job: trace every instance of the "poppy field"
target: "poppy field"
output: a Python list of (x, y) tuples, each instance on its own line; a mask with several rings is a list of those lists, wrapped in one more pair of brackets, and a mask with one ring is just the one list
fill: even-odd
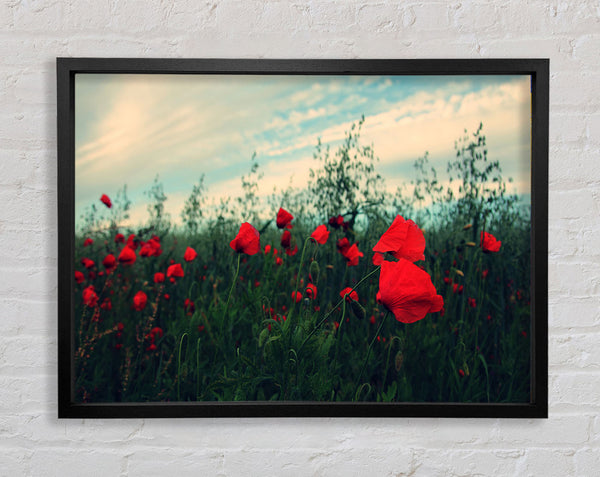
[(427, 155), (417, 160), (411, 177), (392, 194), (379, 173), (374, 148), (360, 143), (361, 120), (347, 134), (346, 140), (333, 152), (318, 143), (308, 188), (274, 194), (265, 201), (256, 195), (260, 182), (258, 159), (252, 158), (251, 168), (228, 203), (207, 204), (201, 184), (192, 191), (178, 226), (164, 212), (165, 197), (157, 180), (148, 192), (149, 219), (141, 226), (122, 225), (128, 209), (128, 199), (107, 193), (98, 198), (97, 206), (77, 222), (74, 281), (74, 386), (76, 402), (246, 401), (409, 402), (530, 402), (530, 207), (521, 197), (510, 193), (499, 162), (490, 158), (482, 128), (457, 140), (453, 158), (446, 166), (449, 181), (441, 182)]

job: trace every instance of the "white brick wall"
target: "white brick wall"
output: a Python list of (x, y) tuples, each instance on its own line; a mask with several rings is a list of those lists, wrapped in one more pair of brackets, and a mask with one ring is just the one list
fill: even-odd
[[(0, 6), (0, 299), (0, 474), (4, 476), (209, 475), (410, 475), (414, 476), (521, 475), (600, 475), (600, 259), (600, 6), (597, 1), (515, 0), (496, 1), (289, 0), (81, 1), (71, 0), (4, 0)], [(551, 57), (549, 321), (550, 325), (550, 416), (548, 420), (327, 419), (119, 420), (57, 421), (56, 370), (56, 181), (55, 60), (57, 56), (219, 57), (313, 58)]]

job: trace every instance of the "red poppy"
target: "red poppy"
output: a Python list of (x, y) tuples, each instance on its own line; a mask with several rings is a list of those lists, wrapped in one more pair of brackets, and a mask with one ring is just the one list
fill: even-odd
[(182, 267), (181, 264), (177, 263), (177, 264), (170, 265), (167, 269), (167, 277), (176, 277), (180, 278), (184, 276), (184, 272)]
[(112, 206), (112, 204), (110, 198), (105, 194), (103, 194), (99, 200), (109, 208), (113, 207)]
[(413, 262), (419, 260), (424, 260), (425, 239), (423, 233), (415, 223), (411, 220), (405, 220), (402, 216), (398, 215), (394, 220), (392, 224), (373, 248), (373, 251), (385, 253), (389, 252), (398, 259), (403, 258)]
[(285, 251), (286, 255), (291, 256), (295, 255), (298, 251), (298, 246), (296, 245), (295, 244), (294, 248), (287, 248)]
[(170, 295), (168, 294), (164, 294), (164, 298), (165, 300), (169, 300), (170, 299)]
[(482, 271), (482, 277), (483, 279), (487, 278), (488, 274), (489, 274), (489, 270), (487, 269), (486, 269)]
[(290, 234), (289, 230), (285, 230), (282, 235), (281, 240), (281, 245), (286, 249), (290, 247), (291, 241), (291, 232)]
[(336, 217), (331, 217), (328, 222), (330, 226), (336, 229), (338, 229), (344, 222), (343, 216), (339, 215)]
[(285, 228), (291, 221), (294, 217), (287, 211), (282, 208), (280, 208), (277, 214), (276, 223), (277, 223), (277, 227), (281, 229)]
[(158, 256), (162, 254), (161, 246), (158, 237), (154, 236), (147, 242), (143, 244), (139, 252), (140, 256)]
[(437, 292), (431, 281), (429, 274), (406, 259), (401, 259), (397, 262), (384, 261), (381, 267), (379, 289), (376, 299), (392, 312), (397, 320), (404, 323), (412, 323), (424, 318), (427, 313), (440, 311), (443, 306), (443, 298)]
[(128, 246), (134, 250), (136, 250), (140, 243), (138, 239), (136, 239), (135, 234), (130, 234), (128, 238), (127, 239), (127, 246)]
[(376, 323), (376, 319), (374, 315), (372, 315), (369, 320), (370, 324), (374, 325)]
[(266, 245), (264, 249), (264, 253), (267, 254), (271, 251), (271, 245)]
[(454, 283), (453, 286), (453, 293), (457, 294), (462, 294), (464, 289), (463, 285), (460, 285), (460, 286), (456, 283)]
[(316, 299), (317, 295), (317, 287), (313, 284), (311, 283), (307, 285), (306, 290), (305, 292), (307, 297), (312, 299)]
[(89, 307), (93, 307), (97, 306), (98, 300), (98, 296), (96, 293), (93, 285), (90, 285), (84, 289), (82, 293), (83, 303)]
[(154, 283), (163, 283), (165, 279), (165, 274), (161, 272), (158, 272), (154, 274)]
[(459, 369), (458, 372), (461, 377), (464, 377), (465, 375), (465, 371), (464, 373), (463, 369)]
[(312, 232), (311, 236), (317, 243), (321, 244), (325, 244), (328, 238), (330, 233), (327, 229), (326, 225), (320, 225)]
[(186, 310), (189, 314), (193, 314), (195, 310), (195, 306), (193, 301), (188, 298), (186, 298), (183, 305), (185, 312)]
[(153, 342), (147, 349), (147, 351), (152, 351), (150, 352), (156, 351), (157, 347)]
[(345, 255), (346, 251), (350, 248), (350, 244), (348, 239), (346, 237), (342, 237), (344, 238), (338, 240), (336, 244), (338, 251), (343, 255)]
[(363, 257), (364, 255), (363, 253), (359, 251), (357, 246), (358, 245), (354, 244), (348, 248), (344, 254), (343, 254), (347, 261), (347, 266), (356, 266), (358, 265), (359, 257)]
[(131, 265), (135, 262), (137, 257), (136, 256), (135, 250), (128, 245), (126, 245), (121, 251), (118, 258), (119, 262), (120, 262), (125, 265)]
[(276, 265), (282, 265), (283, 261), (284, 260), (280, 257), (276, 257)]
[(448, 285), (452, 283), (452, 279), (448, 277), (444, 277), (443, 280), (446, 285)]
[(230, 243), (232, 249), (239, 253), (244, 253), (248, 255), (253, 255), (259, 252), (260, 248), (260, 236), (258, 231), (251, 224), (244, 222), (241, 226), (237, 235)]
[(93, 240), (91, 238), (87, 238), (84, 240), (83, 247), (86, 247), (93, 244)]
[(193, 261), (197, 256), (198, 255), (196, 251), (192, 248), (188, 246), (184, 254), (184, 260), (188, 262)]
[(300, 302), (302, 298), (302, 294), (299, 292), (294, 291), (291, 295), (293, 300), (295, 300), (296, 303)]
[(480, 242), (482, 250), (487, 253), (494, 252), (499, 252), (501, 245), (501, 241), (498, 241), (492, 234), (482, 231), (480, 235)]
[(84, 274), (81, 272), (76, 270), (74, 273), (75, 279), (78, 284), (81, 284), (85, 279)]
[(164, 333), (162, 329), (159, 327), (155, 327), (150, 331), (150, 335), (154, 338), (160, 338), (162, 337)]
[(351, 300), (358, 301), (358, 296), (357, 292), (352, 290), (353, 289), (349, 287), (345, 287), (340, 293), (341, 298), (342, 297), (346, 297), (346, 301), (350, 302)]
[(114, 238), (115, 243), (125, 243), (125, 239), (123, 234), (119, 233), (118, 232), (115, 236), (115, 240)]
[(113, 254), (108, 254), (103, 260), (103, 264), (106, 269), (110, 271), (114, 270), (116, 268), (117, 264), (116, 260)]
[(90, 269), (88, 268), (92, 268), (95, 264), (96, 263), (92, 260), (88, 258), (82, 258), (81, 262), (84, 267)]
[(109, 297), (106, 297), (103, 301), (101, 305), (100, 304), (101, 309), (110, 311), (111, 309), (112, 311), (112, 303)]
[(372, 261), (373, 265), (378, 266), (382, 264), (384, 260), (384, 254), (379, 252), (375, 252), (373, 256)]
[(134, 308), (136, 311), (140, 311), (144, 309), (146, 305), (147, 301), (147, 295), (142, 291), (138, 291), (134, 297), (133, 300)]

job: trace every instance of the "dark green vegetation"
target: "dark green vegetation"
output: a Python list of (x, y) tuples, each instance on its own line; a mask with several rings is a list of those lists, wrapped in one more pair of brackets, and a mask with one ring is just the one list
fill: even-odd
[[(451, 185), (439, 183), (426, 155), (415, 163), (416, 179), (392, 195), (385, 192), (383, 179), (378, 175), (373, 147), (360, 145), (360, 122), (350, 131), (345, 142), (333, 153), (319, 143), (315, 155), (315, 168), (308, 191), (289, 190), (270, 196), (269, 206), (261, 205), (257, 195), (260, 173), (254, 156), (250, 173), (242, 178), (241, 196), (221, 203), (207, 215), (203, 179), (195, 186), (183, 212), (183, 228), (174, 229), (164, 211), (165, 195), (157, 179), (148, 192), (150, 217), (144, 229), (129, 230), (118, 226), (129, 206), (125, 191), (114, 199), (110, 211), (101, 203), (82, 220), (76, 240), (76, 270), (83, 274), (75, 287), (75, 399), (86, 402), (307, 400), (311, 401), (528, 402), (530, 379), (530, 315), (529, 298), (530, 237), (529, 210), (508, 194), (498, 163), (488, 159), (482, 128), (456, 142), (456, 157), (448, 166)], [(376, 300), (380, 270), (372, 262), (372, 248), (399, 213), (422, 228), (426, 239), (425, 260), (416, 263), (429, 273), (436, 290), (444, 298), (444, 309), (412, 324), (401, 323)], [(261, 252), (251, 256), (234, 252), (229, 244), (246, 220), (260, 231)], [(103, 262), (108, 253), (118, 258), (125, 244), (114, 242), (118, 232), (137, 250), (135, 263), (104, 267)], [(279, 206), (293, 214), (289, 255), (280, 244), (282, 232), (274, 223)], [(328, 225), (330, 236), (325, 244), (318, 244), (309, 238), (315, 227), (341, 214), (346, 225), (336, 228)], [(363, 253), (357, 266), (347, 266), (347, 261), (336, 249), (336, 241), (345, 237)], [(479, 243), (482, 229), (503, 242), (499, 252), (484, 253)], [(155, 273), (166, 273), (170, 264), (181, 264), (185, 275), (155, 283)], [(142, 245), (154, 237), (162, 253), (141, 256)], [(356, 288), (359, 302), (345, 301), (339, 294), (346, 287)], [(189, 262), (183, 259), (188, 246), (198, 254)], [(316, 285), (316, 298), (307, 297), (307, 284)], [(147, 296), (146, 304), (133, 298), (141, 291)], [(87, 269), (80, 263), (84, 257), (95, 262)], [(295, 290), (303, 295), (298, 303), (292, 297)], [(91, 286), (97, 298), (83, 292)], [(99, 217), (104, 208), (108, 214), (106, 220)], [(86, 237), (94, 241), (83, 248)]]

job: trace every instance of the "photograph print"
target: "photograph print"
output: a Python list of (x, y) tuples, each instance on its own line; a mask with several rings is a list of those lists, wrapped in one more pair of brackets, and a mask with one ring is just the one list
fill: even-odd
[(74, 78), (74, 264), (71, 360), (72, 401), (77, 404), (216, 402), (403, 403), (531, 403), (531, 232), (532, 75), (318, 75), (81, 73)]

